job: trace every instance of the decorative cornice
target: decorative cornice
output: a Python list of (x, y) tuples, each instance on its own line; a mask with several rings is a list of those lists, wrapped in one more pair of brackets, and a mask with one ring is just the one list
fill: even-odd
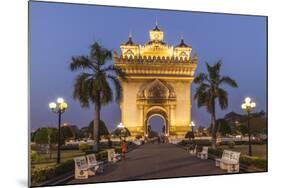
[(114, 63), (117, 64), (157, 64), (161, 65), (172, 64), (197, 64), (198, 60), (197, 56), (194, 56), (189, 59), (188, 58), (184, 58), (164, 56), (163, 57), (157, 56), (122, 56), (122, 54), (119, 58), (118, 55), (115, 51), (114, 56)]

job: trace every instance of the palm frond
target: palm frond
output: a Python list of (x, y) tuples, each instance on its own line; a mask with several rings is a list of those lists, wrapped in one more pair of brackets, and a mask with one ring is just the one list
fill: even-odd
[(213, 65), (212, 66), (207, 63), (206, 64), (206, 65), (208, 72), (209, 77), (211, 81), (211, 82), (216, 83), (217, 83), (220, 77), (220, 71), (222, 62), (220, 59), (218, 62)]
[(220, 80), (220, 82), (218, 83), (222, 84), (226, 84), (234, 88), (237, 88), (238, 86), (238, 85), (235, 80), (234, 80), (228, 76), (223, 76)]
[(200, 84), (196, 89), (196, 91), (194, 97), (194, 98), (197, 102), (198, 109), (199, 108), (203, 106), (207, 106), (206, 105), (210, 96), (208, 96), (209, 92), (208, 94), (208, 89), (206, 88), (210, 87), (206, 84)]
[(69, 67), (71, 71), (75, 71), (81, 69), (89, 69), (94, 70), (92, 64), (91, 66), (91, 62), (87, 56), (80, 56), (76, 57), (72, 57), (72, 60), (69, 66)]
[(223, 90), (222, 88), (218, 88), (217, 91), (217, 95), (220, 107), (222, 108), (220, 109), (226, 109), (228, 106), (228, 95), (227, 91)]
[(97, 76), (93, 83), (92, 94), (92, 100), (93, 102), (97, 102), (97, 98), (96, 95), (100, 95), (99, 99), (100, 99), (101, 104), (103, 104), (103, 105), (111, 101), (112, 101), (113, 97), (112, 91), (104, 73), (102, 73), (98, 75)]
[(73, 98), (79, 101), (82, 107), (89, 107), (89, 95), (88, 91), (89, 85), (90, 84), (88, 78), (89, 78), (89, 74), (85, 73), (80, 73), (82, 74), (78, 75), (75, 81), (73, 94)]
[(105, 48), (104, 48), (96, 42), (95, 43), (91, 45), (90, 55), (92, 60), (100, 66), (105, 64), (106, 62), (107, 61), (112, 59), (112, 55), (111, 51), (110, 51)]
[(199, 73), (199, 75), (195, 77), (193, 82), (196, 84), (200, 84), (204, 82), (204, 81), (208, 81), (208, 75), (204, 73)]
[(121, 102), (120, 101), (122, 98), (123, 93), (122, 91), (122, 87), (120, 82), (116, 77), (109, 75), (108, 77), (114, 84), (116, 94), (115, 99), (117, 102)]
[(90, 103), (98, 103), (104, 105), (108, 103), (113, 100), (113, 91), (109, 82), (112, 82), (114, 87), (116, 91), (116, 100), (119, 101), (122, 95), (122, 88), (119, 80), (126, 80), (126, 74), (122, 70), (117, 68), (112, 65), (108, 65), (105, 63), (112, 59), (112, 55), (111, 51), (103, 47), (96, 42), (90, 46), (90, 56), (83, 56), (73, 57), (71, 63), (69, 67), (71, 71), (81, 70), (83, 72), (78, 75), (75, 81), (74, 87), (73, 96), (75, 100), (79, 101), (82, 107), (89, 107)]

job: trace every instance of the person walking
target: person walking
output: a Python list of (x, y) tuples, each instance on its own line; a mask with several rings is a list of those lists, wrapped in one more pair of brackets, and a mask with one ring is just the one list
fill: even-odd
[(127, 146), (126, 141), (123, 141), (121, 145), (122, 159), (125, 159), (125, 155), (127, 151)]

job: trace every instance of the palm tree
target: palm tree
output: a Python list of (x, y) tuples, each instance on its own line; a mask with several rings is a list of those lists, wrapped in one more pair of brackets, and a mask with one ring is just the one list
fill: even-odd
[(82, 108), (88, 108), (90, 104), (94, 104), (94, 127), (93, 131), (94, 139), (96, 143), (94, 148), (94, 152), (98, 150), (99, 142), (99, 134), (100, 110), (102, 105), (105, 105), (112, 101), (113, 101), (113, 91), (110, 86), (110, 81), (115, 89), (115, 99), (118, 103), (120, 101), (122, 94), (122, 89), (121, 85), (120, 80), (126, 80), (126, 74), (122, 70), (115, 67), (112, 65), (106, 63), (112, 59), (112, 53), (108, 50), (96, 42), (90, 46), (90, 52), (89, 56), (81, 56), (73, 57), (69, 67), (71, 71), (80, 71), (80, 74), (76, 78), (74, 86), (73, 96), (75, 100), (79, 101)]
[(218, 99), (219, 105), (221, 109), (226, 109), (228, 106), (228, 93), (221, 86), (225, 84), (230, 86), (234, 88), (238, 88), (238, 85), (235, 80), (234, 80), (228, 76), (221, 76), (220, 73), (222, 62), (220, 59), (219, 61), (212, 66), (207, 63), (206, 64), (207, 69), (207, 73), (201, 73), (194, 79), (194, 83), (197, 84), (196, 92), (195, 93), (194, 98), (197, 102), (197, 106), (199, 107), (206, 106), (207, 110), (211, 115), (211, 127), (212, 143), (212, 147), (216, 149), (216, 112), (215, 108), (216, 104), (216, 99)]

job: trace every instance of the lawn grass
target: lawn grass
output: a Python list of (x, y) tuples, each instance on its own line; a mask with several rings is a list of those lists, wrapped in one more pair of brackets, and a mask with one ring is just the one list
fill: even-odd
[[(263, 159), (266, 159), (267, 155), (267, 145), (263, 144), (265, 145), (252, 145), (252, 152), (253, 156), (259, 157)], [(248, 145), (235, 145), (234, 148), (229, 148), (228, 146), (222, 145), (224, 146), (220, 146), (220, 148), (225, 149), (241, 152), (241, 155), (248, 155)]]
[[(48, 154), (42, 154), (38, 155), (40, 156), (38, 160), (34, 163), (32, 165), (33, 168), (35, 169), (51, 167), (55, 165), (56, 163), (57, 151), (52, 151), (52, 157), (50, 160), (50, 155)], [(62, 150), (61, 153), (61, 162), (63, 162), (74, 158), (75, 157), (85, 155), (85, 153), (79, 150)]]

